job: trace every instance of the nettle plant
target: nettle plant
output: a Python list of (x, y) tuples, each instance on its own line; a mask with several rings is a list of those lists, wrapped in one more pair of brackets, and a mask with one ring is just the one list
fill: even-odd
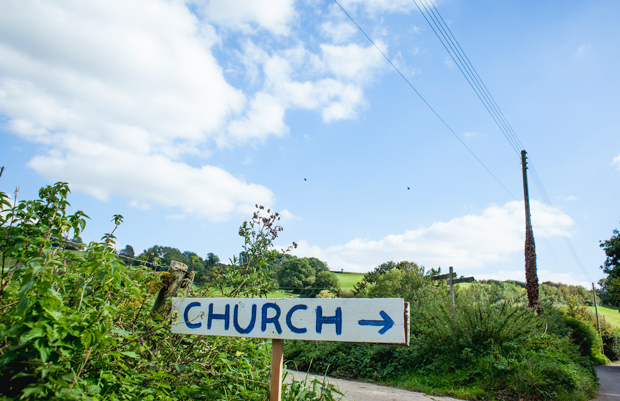
[[(70, 214), (67, 197), (71, 191), (65, 182), (40, 189), (38, 200), (16, 202), (0, 191), (0, 376), (3, 382), (0, 388), (0, 400), (176, 400), (180, 399), (265, 400), (268, 394), (269, 360), (269, 344), (262, 340), (170, 334), (170, 316), (155, 319), (150, 310), (161, 283), (161, 275), (144, 266), (126, 266), (114, 251), (114, 232), (122, 222), (122, 215), (113, 216), (114, 230), (99, 241), (82, 244), (74, 242), (85, 228), (87, 215), (80, 211)], [(269, 288), (261, 273), (262, 266), (272, 257), (271, 244), (278, 231), (269, 219), (256, 226), (244, 222), (241, 231), (246, 239), (245, 250), (250, 258), (229, 273), (230, 283), (224, 287), (236, 289), (233, 294), (264, 294)], [(190, 283), (178, 296), (213, 295), (213, 288), (197, 288)], [(285, 393), (285, 399), (295, 398), (294, 394)], [(324, 395), (313, 399), (328, 399)]]

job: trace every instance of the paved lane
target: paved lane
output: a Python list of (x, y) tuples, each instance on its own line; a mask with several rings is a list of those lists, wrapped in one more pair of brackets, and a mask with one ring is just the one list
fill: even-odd
[[(422, 393), (410, 391), (392, 387), (351, 380), (337, 379), (327, 377), (328, 381), (336, 386), (343, 393), (348, 401), (461, 401), (455, 398), (442, 396), (433, 396)], [(294, 376), (296, 380), (304, 380), (307, 376), (309, 380), (316, 379), (322, 381), (323, 377), (296, 371), (288, 370)]]
[(615, 364), (613, 365), (603, 365), (595, 367), (599, 378), (600, 386), (597, 397), (592, 401), (620, 401), (620, 365)]

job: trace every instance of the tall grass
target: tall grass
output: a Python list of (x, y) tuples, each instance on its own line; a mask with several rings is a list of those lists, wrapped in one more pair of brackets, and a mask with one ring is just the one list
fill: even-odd
[(523, 305), (507, 302), (494, 303), (487, 300), (460, 297), (453, 315), (448, 304), (439, 301), (412, 311), (411, 346), (405, 347), (365, 344), (312, 343), (293, 342), (287, 345), (287, 358), (295, 361), (299, 368), (311, 366), (322, 373), (380, 381), (398, 385), (411, 389), (440, 394), (447, 394), (474, 399), (535, 400), (588, 400), (596, 393), (597, 383), (592, 360), (587, 356), (583, 356), (569, 338), (560, 333), (569, 334), (570, 330), (562, 321), (562, 315), (551, 311), (537, 317)]

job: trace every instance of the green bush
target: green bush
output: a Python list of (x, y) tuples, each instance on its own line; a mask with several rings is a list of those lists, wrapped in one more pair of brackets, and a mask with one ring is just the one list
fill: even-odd
[(605, 356), (612, 361), (616, 361), (620, 359), (620, 333), (611, 330), (607, 330), (602, 332), (602, 338)]
[(585, 322), (575, 317), (566, 316), (564, 319), (564, 324), (571, 329), (570, 339), (577, 346), (581, 355), (589, 358), (597, 365), (610, 363), (609, 361), (602, 353), (602, 343), (599, 334), (595, 328), (587, 322)]
[(404, 347), (368, 344), (324, 343), (312, 344), (300, 342), (286, 343), (286, 356), (292, 366), (324, 374), (381, 381), (427, 392), (444, 393), (476, 399), (577, 400), (588, 400), (596, 393), (597, 380), (591, 359), (580, 355), (578, 348), (566, 337), (554, 333), (562, 329), (567, 335), (571, 330), (562, 324), (562, 313), (547, 311), (538, 317), (522, 305), (505, 302), (494, 303), (481, 299), (475, 301), (464, 293), (457, 303), (454, 317), (448, 305), (440, 304), (430, 312), (420, 311), (412, 322), (410, 347)]
[[(2, 270), (0, 280), (0, 376), (3, 380), (0, 392), (0, 400), (171, 400), (186, 399), (209, 400), (266, 400), (268, 391), (270, 346), (266, 341), (224, 337), (192, 336), (171, 333), (169, 317), (152, 316), (151, 309), (160, 281), (165, 277), (138, 266), (126, 266), (114, 251), (114, 231), (76, 251), (65, 246), (84, 229), (87, 216), (82, 212), (68, 213), (68, 184), (58, 183), (40, 190), (40, 199), (11, 206), (6, 195), (0, 192), (0, 259)], [(240, 233), (245, 239), (246, 262), (238, 264), (218, 280), (227, 295), (264, 293), (270, 284), (264, 265), (274, 254), (270, 249), (275, 232), (253, 222), (243, 224)], [(179, 296), (209, 296), (211, 289), (197, 288), (190, 283)], [(115, 228), (122, 222), (122, 216), (114, 216)], [(332, 394), (326, 388), (321, 394)]]

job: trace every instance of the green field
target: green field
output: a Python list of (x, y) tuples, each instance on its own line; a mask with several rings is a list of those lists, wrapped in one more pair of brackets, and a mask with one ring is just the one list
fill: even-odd
[[(615, 327), (620, 328), (620, 316), (619, 309), (615, 307), (605, 306), (598, 306), (599, 316), (604, 316), (606, 321), (610, 324)], [(595, 312), (595, 308), (592, 306), (587, 306), (586, 308), (593, 313)]]
[(352, 291), (355, 285), (363, 278), (364, 274), (362, 273), (335, 273), (338, 278), (342, 290)]

